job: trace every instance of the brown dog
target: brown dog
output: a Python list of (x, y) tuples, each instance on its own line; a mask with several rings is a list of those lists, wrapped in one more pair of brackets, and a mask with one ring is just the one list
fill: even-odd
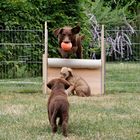
[(68, 94), (73, 93), (73, 95), (75, 91), (76, 95), (84, 97), (86, 96), (90, 96), (91, 95), (91, 91), (89, 86), (85, 80), (81, 77), (77, 75), (74, 74), (72, 69), (66, 67), (62, 67), (61, 71), (60, 72), (61, 78), (63, 78), (69, 82), (71, 86), (69, 86), (71, 87), (67, 90)]
[(66, 136), (67, 136), (67, 128), (68, 118), (69, 104), (67, 99), (67, 95), (65, 91), (65, 89), (68, 89), (70, 85), (69, 84), (66, 80), (58, 78), (54, 79), (53, 79), (47, 84), (48, 88), (52, 90), (50, 96), (48, 100), (48, 113), (49, 121), (51, 125), (52, 129), (52, 131), (54, 134), (57, 130), (57, 123), (56, 121), (58, 117), (59, 119), (59, 121), (58, 125), (62, 126), (63, 135)]
[[(69, 58), (72, 54), (76, 54), (77, 59), (78, 58), (82, 58), (83, 56), (81, 41), (84, 39), (84, 36), (80, 36), (78, 33), (80, 32), (80, 26), (77, 26), (73, 28), (71, 27), (67, 27), (59, 28), (54, 31), (54, 35), (58, 37), (59, 48), (58, 50), (62, 58)], [(65, 51), (61, 48), (61, 44), (62, 42), (67, 43), (72, 43), (72, 47), (70, 51)]]

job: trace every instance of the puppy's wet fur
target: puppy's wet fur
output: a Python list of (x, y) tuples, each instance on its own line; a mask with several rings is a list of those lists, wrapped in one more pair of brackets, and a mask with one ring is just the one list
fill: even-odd
[[(57, 132), (57, 130), (58, 125), (61, 126), (62, 127), (62, 131), (64, 136), (67, 137), (67, 129), (69, 114), (68, 115), (69, 109), (69, 103), (67, 97), (67, 95), (65, 91), (67, 89), (71, 86), (69, 84), (66, 80), (59, 78), (55, 78), (57, 79), (52, 79), (52, 80), (48, 82), (47, 87), (52, 90), (51, 91), (50, 96), (48, 100), (48, 114), (49, 120), (52, 130), (52, 132), (53, 134)], [(59, 121), (57, 126), (57, 124), (57, 118), (59, 118)]]

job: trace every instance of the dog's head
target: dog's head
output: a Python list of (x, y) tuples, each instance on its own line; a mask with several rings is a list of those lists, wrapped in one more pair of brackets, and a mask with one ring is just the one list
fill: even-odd
[(67, 90), (70, 86), (70, 84), (64, 79), (58, 78), (54, 78), (56, 79), (53, 79), (47, 83), (47, 87), (52, 90), (52, 89), (57, 88), (61, 88)]
[(63, 42), (66, 43), (73, 43), (73, 42), (75, 39), (76, 33), (77, 35), (80, 31), (80, 26), (77, 26), (73, 28), (71, 27), (67, 27), (59, 28), (55, 30), (54, 31), (54, 35), (58, 37), (59, 44)]
[(60, 72), (61, 78), (67, 79), (68, 77), (73, 76), (73, 72), (71, 68), (66, 67), (62, 67)]

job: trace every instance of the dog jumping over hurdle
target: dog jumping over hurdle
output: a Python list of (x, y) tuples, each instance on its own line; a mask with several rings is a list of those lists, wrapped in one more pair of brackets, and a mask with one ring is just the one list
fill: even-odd
[[(81, 43), (84, 38), (84, 35), (79, 36), (81, 35), (79, 35), (80, 30), (80, 26), (77, 26), (73, 28), (71, 27), (66, 27), (68, 26), (61, 28), (59, 28), (54, 30), (54, 35), (59, 38), (58, 39), (59, 46), (58, 51), (61, 57), (64, 58), (68, 58), (72, 55), (74, 54), (75, 55), (76, 53), (76, 57), (80, 59), (83, 58), (83, 50), (82, 45)], [(64, 46), (71, 46), (70, 49), (63, 49), (62, 44), (63, 43), (67, 44)]]

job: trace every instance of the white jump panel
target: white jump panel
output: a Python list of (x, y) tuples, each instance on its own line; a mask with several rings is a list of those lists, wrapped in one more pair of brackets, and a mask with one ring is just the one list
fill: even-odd
[(84, 68), (93, 69), (97, 69), (101, 67), (101, 60), (87, 59), (70, 59), (54, 58), (48, 58), (48, 67), (56, 67), (54, 68), (59, 67), (63, 67), (78, 68)]

